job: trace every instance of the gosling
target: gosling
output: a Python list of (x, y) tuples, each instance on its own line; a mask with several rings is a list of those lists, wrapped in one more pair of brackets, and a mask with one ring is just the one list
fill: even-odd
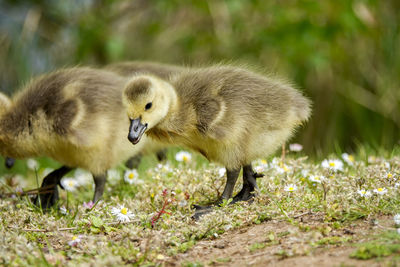
[(106, 171), (141, 151), (148, 141), (138, 147), (131, 147), (125, 137), (129, 122), (126, 118), (126, 114), (122, 105), (122, 88), (128, 79), (110, 71), (87, 68), (69, 68), (46, 74), (32, 81), (20, 92), (11, 99), (0, 93), (0, 154), (8, 157), (21, 158), (44, 156), (50, 157), (65, 165), (46, 176), (42, 184), (42, 188), (52, 187), (53, 193), (40, 195), (40, 200), (43, 207), (47, 208), (55, 204), (58, 198), (57, 185), (62, 177), (73, 168), (79, 167), (92, 172), (95, 183), (95, 192), (93, 201), (97, 202), (102, 196), (106, 179)]
[[(254, 195), (254, 191), (258, 189), (256, 179), (262, 175), (254, 172), (251, 165), (252, 161), (258, 158), (270, 155), (286, 141), (293, 133), (296, 127), (307, 121), (310, 115), (310, 101), (297, 90), (287, 83), (240, 68), (229, 66), (214, 66), (206, 68), (187, 69), (166, 79), (162, 79), (152, 75), (137, 75), (131, 78), (123, 90), (123, 103), (126, 109), (130, 122), (128, 138), (136, 146), (144, 136), (145, 131), (148, 136), (165, 143), (185, 146), (199, 152), (209, 160), (223, 164), (226, 168), (227, 180), (225, 188), (220, 199), (213, 204), (218, 204), (231, 198), (237, 178), (243, 166), (243, 189), (233, 198), (233, 202), (250, 200)], [(211, 205), (205, 206), (194, 206), (199, 210), (195, 213), (195, 218), (211, 210)]]

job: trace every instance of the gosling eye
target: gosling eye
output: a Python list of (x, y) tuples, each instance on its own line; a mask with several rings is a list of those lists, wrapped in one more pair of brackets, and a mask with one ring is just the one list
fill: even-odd
[(149, 110), (152, 106), (152, 102), (150, 102), (146, 104), (145, 109), (145, 110)]

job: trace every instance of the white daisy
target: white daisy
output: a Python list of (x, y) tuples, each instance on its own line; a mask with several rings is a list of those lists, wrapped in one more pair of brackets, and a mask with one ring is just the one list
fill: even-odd
[(218, 172), (219, 177), (224, 177), (226, 173), (226, 169), (224, 168), (220, 168), (219, 167)]
[(267, 160), (263, 159), (258, 159), (260, 160), (256, 160), (254, 163), (254, 166), (262, 166), (266, 168), (268, 168), (268, 164)]
[(395, 188), (399, 188), (400, 186), (400, 182), (396, 182), (394, 185)]
[(295, 144), (290, 144), (289, 146), (289, 150), (294, 152), (298, 152), (302, 151), (303, 147), (301, 144), (293, 143)]
[(81, 242), (81, 240), (82, 236), (80, 235), (78, 236), (73, 236), (69, 242), (68, 240), (68, 245), (72, 247), (77, 246), (77, 244)]
[(119, 181), (121, 180), (121, 175), (120, 171), (119, 171), (115, 169), (111, 169), (107, 171), (107, 180), (113, 185), (114, 185)]
[(59, 209), (61, 213), (61, 214), (65, 215), (68, 214), (68, 210), (63, 206), (59, 208)]
[(116, 216), (118, 221), (123, 222), (129, 222), (131, 218), (133, 218), (136, 216), (132, 213), (126, 208), (122, 205), (121, 205), (117, 207), (113, 207), (111, 213), (115, 216)]
[(343, 162), (341, 160), (335, 159), (333, 160), (325, 160), (321, 162), (322, 167), (329, 169), (336, 172), (337, 171), (342, 171), (343, 169)]
[(326, 177), (324, 176), (319, 176), (317, 175), (313, 176), (315, 175), (311, 175), (310, 174), (309, 179), (311, 182), (320, 183), (325, 180), (326, 180)]
[(383, 195), (387, 193), (387, 189), (385, 188), (378, 188), (373, 190), (374, 192), (375, 193), (379, 195)]
[(390, 172), (389, 171), (386, 175), (386, 176), (388, 179), (392, 179), (396, 180), (395, 177), (395, 175)]
[(296, 185), (294, 184), (288, 184), (288, 185), (284, 187), (284, 191), (291, 192), (296, 191), (298, 189)]
[(256, 166), (255, 165), (254, 170), (256, 173), (261, 173), (265, 172), (265, 168), (264, 167), (259, 165), (260, 166)]
[(175, 155), (175, 159), (180, 162), (184, 162), (187, 163), (191, 161), (192, 157), (192, 156), (189, 152), (185, 151), (181, 151), (179, 152)]
[(343, 153), (342, 155), (342, 159), (349, 165), (353, 166), (355, 161), (355, 159), (353, 155), (350, 155), (346, 153)]
[(76, 190), (79, 185), (78, 181), (76, 179), (69, 177), (64, 177), (63, 179), (62, 177), (61, 183), (62, 187), (67, 191), (68, 191), (72, 192)]
[(373, 194), (368, 190), (361, 189), (356, 191), (358, 192), (357, 193), (362, 197), (368, 198)]
[(130, 184), (138, 184), (144, 182), (137, 177), (139, 177), (138, 173), (136, 169), (130, 169), (132, 170), (127, 170), (124, 175), (124, 180)]
[(400, 214), (396, 214), (394, 217), (394, 221), (396, 226), (400, 226)]
[(32, 159), (28, 159), (27, 162), (27, 167), (31, 170), (38, 170), (39, 166), (38, 162), (36, 160)]
[(287, 173), (291, 171), (292, 170), (291, 167), (290, 167), (285, 164), (281, 163), (282, 164), (276, 165), (274, 167), (275, 171), (280, 174)]

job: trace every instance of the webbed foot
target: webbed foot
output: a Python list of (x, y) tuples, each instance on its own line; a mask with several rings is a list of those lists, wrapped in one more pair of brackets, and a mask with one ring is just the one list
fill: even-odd
[(50, 173), (44, 178), (38, 194), (33, 201), (35, 205), (40, 206), (43, 210), (47, 210), (56, 204), (59, 198), (59, 195), (57, 186), (60, 185), (60, 182), (63, 176), (71, 170), (71, 168), (63, 166), (57, 169)]
[(256, 195), (255, 191), (258, 190), (256, 179), (264, 176), (264, 174), (254, 172), (251, 166), (252, 165), (247, 165), (243, 167), (243, 186), (240, 192), (234, 197), (232, 202), (230, 203), (232, 204), (241, 201), (249, 201), (255, 197)]

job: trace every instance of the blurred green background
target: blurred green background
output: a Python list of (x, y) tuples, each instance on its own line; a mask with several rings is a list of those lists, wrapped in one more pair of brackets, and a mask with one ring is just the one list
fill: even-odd
[(379, 1), (345, 0), (314, 1), (304, 0), (271, 1), (263, 0), (217, 0), (201, 1), (187, 0), (91, 1), (87, 0), (79, 1), (22, 1), (0, 0), (0, 90), (9, 94), (18, 89), (32, 76), (62, 67), (78, 65), (91, 65), (100, 66), (114, 61), (137, 60), (149, 60), (188, 65), (208, 64), (216, 62), (232, 62), (248, 64), (290, 79), (313, 100), (313, 117), (292, 141), (303, 144), (307, 153), (321, 155), (341, 150), (354, 151), (359, 145), (390, 150), (399, 143), (400, 137), (400, 0)]

